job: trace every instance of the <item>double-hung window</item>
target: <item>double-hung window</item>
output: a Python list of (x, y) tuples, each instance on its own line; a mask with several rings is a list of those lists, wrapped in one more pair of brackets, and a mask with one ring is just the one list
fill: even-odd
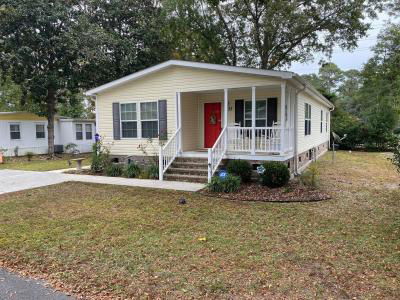
[[(267, 121), (267, 104), (266, 100), (257, 100), (256, 103), (256, 127), (266, 127)], [(252, 127), (252, 102), (250, 101), (245, 101), (245, 127)]]
[(18, 124), (10, 124), (10, 136), (11, 140), (17, 140), (21, 139), (20, 125)]
[(81, 124), (75, 124), (75, 130), (76, 136), (76, 140), (83, 140), (83, 125)]
[(36, 124), (36, 139), (44, 139), (45, 137), (45, 125), (43, 124)]
[(329, 112), (326, 112), (325, 125), (326, 132), (328, 132), (328, 126)]
[(92, 135), (93, 137), (92, 130), (92, 124), (85, 124), (85, 132), (86, 140), (92, 140)]
[(122, 137), (125, 138), (136, 138), (138, 135), (137, 107), (136, 103), (127, 103), (125, 104), (121, 104), (121, 127)]
[(324, 132), (323, 131), (323, 110), (321, 110), (321, 114), (320, 127), (320, 133)]
[(144, 138), (157, 138), (158, 136), (159, 127), (158, 120), (158, 107), (157, 102), (142, 102), (144, 103), (140, 103), (140, 109), (141, 131), (141, 137)]
[(311, 105), (307, 103), (305, 103), (305, 135), (311, 135)]

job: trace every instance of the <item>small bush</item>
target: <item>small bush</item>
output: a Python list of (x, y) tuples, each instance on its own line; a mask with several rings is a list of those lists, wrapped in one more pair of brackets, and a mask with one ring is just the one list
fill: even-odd
[(141, 171), (139, 166), (138, 165), (134, 163), (129, 163), (131, 164), (126, 165), (124, 172), (125, 176), (129, 178), (135, 178), (139, 176)]
[(303, 185), (308, 186), (314, 189), (318, 187), (318, 179), (319, 171), (317, 165), (314, 163), (312, 163), (300, 176), (300, 181)]
[(288, 168), (284, 163), (278, 162), (267, 162), (263, 164), (264, 172), (260, 174), (262, 182), (262, 184), (271, 188), (281, 187), (285, 185), (289, 182), (290, 177), (290, 173)]
[(249, 182), (251, 181), (252, 171), (252, 166), (248, 161), (244, 160), (231, 160), (228, 162), (227, 169), (228, 173), (233, 175), (238, 176), (241, 178), (242, 182)]
[(218, 176), (213, 176), (210, 183), (207, 186), (208, 190), (211, 192), (219, 193), (223, 192), (228, 193), (236, 192), (238, 191), (240, 187), (241, 181), (240, 177), (228, 174), (225, 178), (222, 178)]
[(119, 164), (110, 164), (105, 168), (105, 172), (107, 176), (114, 177), (120, 177), (123, 173), (123, 166)]
[(147, 169), (149, 176), (149, 178), (152, 179), (158, 179), (159, 177), (159, 169), (158, 165), (152, 164), (147, 168), (149, 169)]
[(35, 154), (33, 152), (29, 151), (30, 152), (26, 152), (26, 156), (28, 161), (31, 161), (33, 157)]
[(103, 145), (103, 141), (101, 140), (93, 144), (91, 158), (92, 156), (91, 171), (94, 172), (101, 172), (105, 170), (111, 163), (110, 154), (110, 149), (107, 147)]

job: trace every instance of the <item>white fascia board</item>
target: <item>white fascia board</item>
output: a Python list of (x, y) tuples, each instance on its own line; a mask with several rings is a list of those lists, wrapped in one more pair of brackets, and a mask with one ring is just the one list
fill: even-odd
[(146, 75), (159, 71), (168, 67), (174, 66), (191, 67), (191, 68), (204, 69), (220, 71), (231, 72), (246, 74), (276, 77), (284, 79), (291, 79), (295, 74), (291, 72), (266, 70), (251, 68), (232, 66), (204, 63), (186, 61), (174, 60), (170, 60), (163, 63), (145, 69), (132, 74), (113, 81), (90, 90), (84, 94), (88, 96), (93, 96), (97, 94), (110, 88), (116, 87), (130, 81), (138, 79)]

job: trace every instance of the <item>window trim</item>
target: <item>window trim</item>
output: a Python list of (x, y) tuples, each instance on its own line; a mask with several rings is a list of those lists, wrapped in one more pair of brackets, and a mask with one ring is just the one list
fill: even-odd
[[(15, 122), (11, 123), (9, 123), (9, 133), (10, 141), (18, 141), (22, 140), (22, 136), (21, 123)], [(18, 125), (19, 131), (18, 130), (19, 134), (19, 138), (17, 139), (13, 139), (11, 136), (11, 125)], [(15, 131), (14, 131), (12, 132), (17, 132)]]
[[(139, 116), (140, 122), (140, 137), (143, 138), (142, 126), (142, 122), (152, 122), (157, 121), (157, 137), (150, 137), (153, 138), (159, 138), (158, 135), (159, 131), (160, 133), (159, 126), (159, 116), (158, 101), (143, 101), (139, 103), (139, 112), (140, 118)], [(141, 104), (144, 103), (156, 103), (156, 109), (157, 119), (150, 119), (142, 120), (142, 115), (141, 117), (142, 112), (141, 109)], [(146, 139), (148, 139), (147, 136)]]
[[(131, 140), (144, 139), (148, 139), (142, 137), (142, 123), (140, 105), (142, 103), (147, 103), (152, 102), (156, 103), (157, 111), (157, 120), (153, 119), (145, 120), (142, 121), (157, 121), (158, 123), (158, 133), (160, 130), (159, 128), (160, 124), (159, 119), (159, 115), (158, 100), (138, 100), (136, 101), (132, 101), (120, 102), (119, 105), (119, 115), (120, 131), (121, 135), (120, 139), (123, 140)], [(123, 120), (122, 119), (122, 111), (121, 106), (125, 104), (136, 104), (136, 120), (130, 122), (137, 122), (137, 137), (123, 137), (122, 124)], [(152, 139), (159, 139), (158, 135), (157, 137)]]
[(324, 124), (323, 120), (323, 116), (324, 112), (321, 108), (321, 112), (320, 117), (321, 118), (320, 123), (320, 133), (323, 133), (323, 122)]
[[(83, 124), (85, 125), (85, 139), (86, 141), (91, 140), (93, 140), (93, 127), (91, 123), (87, 123)], [(90, 126), (91, 130), (90, 129), (91, 134), (91, 138), (89, 140), (87, 137), (88, 130), (87, 132), (86, 128), (88, 126)]]
[[(37, 140), (41, 140), (46, 139), (46, 124), (44, 123), (35, 123), (35, 137)], [(42, 125), (44, 128), (44, 137), (40, 138), (37, 137), (37, 127), (38, 125)]]
[[(78, 141), (84, 141), (84, 137), (83, 139), (84, 136), (83, 133), (84, 135), (84, 130), (83, 123), (75, 123), (75, 140)], [(82, 138), (80, 139), (77, 138), (77, 132), (78, 134), (77, 127), (79, 125), (81, 125), (82, 129), (81, 131), (82, 135)]]
[[(304, 109), (305, 113), (304, 118), (304, 137), (311, 136), (312, 120), (312, 111), (311, 104), (305, 102)], [(307, 130), (305, 123), (306, 125), (306, 121), (309, 121), (309, 125), (308, 129), (310, 130), (306, 131), (306, 128)], [(307, 114), (308, 114), (308, 118), (306, 118), (306, 110), (309, 110)]]

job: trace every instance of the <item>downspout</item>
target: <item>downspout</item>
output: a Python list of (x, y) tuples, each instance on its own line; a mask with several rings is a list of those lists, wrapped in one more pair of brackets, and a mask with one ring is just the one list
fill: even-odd
[(295, 176), (299, 175), (298, 170), (298, 97), (299, 93), (300, 93), (306, 89), (306, 84), (303, 84), (303, 88), (299, 89), (296, 89), (295, 98), (295, 109), (294, 132), (294, 174)]

